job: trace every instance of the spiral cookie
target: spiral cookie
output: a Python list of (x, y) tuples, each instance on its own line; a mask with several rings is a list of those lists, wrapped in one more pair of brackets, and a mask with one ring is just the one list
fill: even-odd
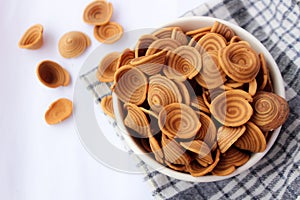
[(21, 38), (18, 44), (19, 48), (30, 49), (39, 49), (43, 44), (43, 29), (44, 29), (42, 25), (40, 24), (36, 24), (27, 29), (26, 31)]
[(147, 138), (151, 134), (149, 122), (146, 116), (143, 111), (139, 107), (134, 104), (129, 103), (125, 103), (124, 106), (124, 107), (127, 112), (127, 114), (124, 120), (124, 124), (131, 129), (135, 131), (134, 133), (131, 133), (131, 135), (138, 138), (140, 137)]
[(49, 60), (44, 60), (38, 64), (36, 72), (37, 74), (38, 79), (46, 86), (50, 88), (56, 88), (61, 86), (65, 86), (69, 85), (70, 81), (70, 76), (67, 70), (65, 69), (59, 64), (53, 61)]
[(135, 47), (135, 57), (145, 56), (143, 55), (145, 55), (148, 48), (150, 44), (152, 44), (155, 40), (159, 39), (158, 38), (151, 34), (146, 34), (142, 36), (141, 36), (138, 41)]
[(250, 121), (246, 123), (246, 129), (242, 136), (236, 141), (234, 145), (240, 149), (247, 150), (251, 152), (263, 152), (266, 148), (266, 142), (264, 134), (262, 132), (253, 122)]
[(168, 51), (173, 50), (180, 46), (180, 44), (177, 40), (170, 38), (162, 38), (164, 39), (159, 39), (154, 41), (154, 42), (150, 44), (146, 52), (146, 56), (149, 55), (151, 55), (157, 53), (159, 51), (166, 50)]
[(220, 64), (224, 72), (232, 79), (238, 82), (246, 83), (252, 81), (257, 75), (259, 71), (260, 67), (260, 63), (258, 55), (252, 48), (244, 43), (237, 42), (239, 43), (233, 43), (221, 49), (220, 48), (219, 54)]
[(101, 103), (101, 105), (100, 103), (102, 109), (104, 113), (113, 118), (115, 118), (114, 113), (112, 100), (112, 96), (111, 95), (107, 95), (109, 96), (104, 96), (106, 97), (102, 98)]
[(202, 52), (217, 51), (225, 47), (226, 47), (226, 42), (225, 38), (221, 35), (216, 33), (208, 33), (201, 37), (200, 39), (197, 43), (195, 47), (198, 51), (202, 53)]
[(158, 124), (163, 133), (167, 135), (170, 138), (174, 138), (174, 137), (182, 139), (189, 139), (195, 137), (196, 133), (200, 130), (201, 124), (196, 113), (195, 112), (192, 108), (184, 104), (178, 103), (173, 103), (166, 106), (160, 111), (159, 116)]
[(159, 75), (154, 75), (149, 78), (149, 84), (147, 100), (149, 105), (151, 109), (158, 113), (162, 108), (164, 106), (173, 103), (177, 102), (180, 103), (182, 102), (182, 97), (180, 92), (175, 83), (171, 80), (166, 78), (166, 77)]
[(91, 43), (89, 37), (85, 34), (79, 31), (72, 31), (64, 34), (60, 39), (58, 45), (58, 49), (60, 54), (65, 58), (71, 58), (76, 57), (82, 54), (90, 44)]
[(226, 75), (223, 71), (218, 61), (218, 55), (216, 51), (210, 51), (212, 52), (207, 52), (202, 55), (203, 56), (202, 63), (202, 69), (199, 74), (195, 77), (195, 79), (198, 83), (200, 85), (205, 88), (210, 89), (216, 88), (222, 85), (226, 80)]
[(83, 17), (84, 22), (94, 25), (103, 25), (109, 22), (110, 19), (112, 15), (113, 9), (112, 4), (104, 0), (97, 0), (88, 4), (84, 10)]
[(173, 52), (169, 54), (168, 59), (168, 66), (164, 68), (164, 72), (168, 78), (176, 78), (177, 75), (180, 80), (182, 77), (191, 79), (197, 75), (201, 69), (202, 65), (201, 55), (200, 54), (195, 48), (188, 46), (181, 46), (171, 51)]
[(149, 75), (154, 75), (159, 73), (164, 65), (166, 60), (167, 51), (163, 50), (151, 55), (138, 57), (131, 60), (130, 63), (132, 65), (139, 68), (142, 71), (146, 74)]
[(109, 44), (113, 43), (117, 41), (122, 37), (123, 33), (123, 27), (119, 24), (115, 22), (109, 22), (105, 24), (100, 26), (95, 26), (94, 29), (94, 36), (98, 41), (102, 43)]
[(117, 69), (117, 62), (119, 58), (120, 53), (118, 52), (112, 52), (108, 54), (101, 60), (101, 61), (98, 66), (96, 75), (98, 80), (101, 82), (110, 82), (114, 81), (114, 75)]
[(132, 49), (126, 48), (120, 55), (117, 61), (117, 69), (121, 67), (130, 63), (132, 59), (136, 58), (135, 57), (134, 51), (130, 50)]
[(274, 93), (261, 91), (256, 94), (253, 99), (253, 104), (254, 112), (251, 121), (253, 122), (264, 132), (276, 129), (284, 123), (288, 117), (289, 111), (289, 106), (285, 99)]
[(142, 104), (145, 100), (148, 86), (148, 82), (147, 79), (143, 73), (139, 70), (138, 69), (128, 65), (126, 65), (116, 71), (114, 78), (114, 85), (112, 86), (112, 90), (116, 93), (119, 99), (125, 103), (129, 102), (138, 105)]
[(69, 117), (71, 115), (72, 111), (72, 101), (71, 101), (68, 99), (64, 98), (60, 98), (52, 103), (49, 107), (45, 114), (45, 118), (46, 122), (50, 125), (57, 124), (63, 121)]
[(235, 34), (233, 30), (227, 26), (217, 21), (216, 20), (211, 29), (211, 32), (217, 33), (225, 37), (227, 41), (230, 41)]
[(223, 126), (218, 129), (217, 136), (217, 142), (220, 149), (221, 153), (225, 153), (233, 144), (236, 141), (243, 135), (246, 130), (246, 126), (244, 125), (237, 127), (231, 127)]
[(248, 100), (252, 99), (250, 95), (248, 93), (241, 91), (236, 90), (232, 91), (228, 91), (224, 92), (216, 97), (211, 103), (210, 110), (214, 117), (221, 123), (226, 126), (230, 126), (237, 127), (242, 125), (246, 123), (251, 117), (253, 113), (253, 110)]

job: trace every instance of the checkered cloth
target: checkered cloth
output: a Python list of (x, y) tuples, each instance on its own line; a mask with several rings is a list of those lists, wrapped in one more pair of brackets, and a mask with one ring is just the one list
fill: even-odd
[[(136, 164), (143, 168), (146, 174), (144, 180), (151, 183), (154, 197), (158, 199), (245, 199), (296, 199), (300, 197), (300, 106), (300, 15), (300, 1), (290, 0), (249, 0), (245, 1), (239, 0), (213, 0), (199, 6), (183, 15), (186, 16), (210, 16), (226, 20), (231, 22), (237, 24), (251, 33), (262, 42), (272, 55), (279, 67), (285, 83), (285, 90), (287, 99), (290, 106), (290, 114), (288, 119), (283, 126), (279, 135), (275, 143), (266, 156), (253, 167), (239, 175), (226, 180), (209, 183), (195, 183), (178, 180), (162, 174), (152, 169), (141, 160)], [(98, 103), (109, 91), (109, 86), (98, 82), (95, 78), (95, 69), (81, 76), (88, 85), (88, 88), (95, 94)]]

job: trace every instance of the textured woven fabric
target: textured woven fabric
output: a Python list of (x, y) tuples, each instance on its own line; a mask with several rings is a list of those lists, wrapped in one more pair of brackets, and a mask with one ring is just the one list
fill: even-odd
[[(270, 52), (278, 65), (282, 74), (285, 84), (286, 97), (290, 107), (290, 114), (288, 119), (283, 126), (279, 135), (275, 143), (265, 157), (254, 166), (241, 174), (226, 180), (209, 183), (195, 183), (183, 181), (171, 178), (152, 169), (139, 159), (137, 165), (143, 168), (146, 174), (144, 180), (151, 183), (154, 197), (160, 199), (260, 199), (296, 199), (300, 197), (300, 97), (300, 27), (299, 23), (300, 19), (300, 2), (292, 0), (253, 0), (249, 1), (235, 0), (215, 0), (199, 6), (192, 10), (187, 12), (184, 16), (210, 16), (226, 20), (236, 24), (245, 29), (261, 41)], [(98, 82), (95, 78), (95, 69), (80, 76), (88, 85), (88, 89), (92, 91), (100, 103), (102, 97), (110, 93), (109, 85)], [(116, 129), (118, 132), (116, 125), (112, 122)]]

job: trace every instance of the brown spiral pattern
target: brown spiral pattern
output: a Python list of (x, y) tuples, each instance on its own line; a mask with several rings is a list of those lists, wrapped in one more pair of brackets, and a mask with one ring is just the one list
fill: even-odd
[(138, 69), (128, 65), (126, 65), (116, 71), (114, 78), (114, 84), (112, 87), (113, 92), (115, 92), (118, 97), (122, 102), (127, 103), (132, 103), (137, 105), (141, 105), (145, 100), (148, 86), (148, 82), (146, 76)]
[(284, 123), (288, 117), (289, 111), (289, 106), (286, 100), (274, 93), (270, 92), (259, 91), (254, 97), (253, 100), (253, 106), (254, 112), (251, 121), (253, 122), (264, 132), (276, 129)]
[(138, 57), (131, 60), (130, 63), (132, 65), (139, 68), (142, 71), (146, 74), (151, 76), (159, 73), (164, 65), (166, 60), (167, 51), (165, 51), (163, 50), (151, 55)]
[(238, 140), (239, 136), (240, 138), (242, 134), (243, 135), (246, 130), (246, 126), (244, 125), (237, 127), (231, 127), (223, 126), (218, 129), (217, 136), (217, 142), (221, 153), (225, 153), (233, 144), (234, 142)]
[(113, 107), (112, 99), (112, 95), (108, 95), (104, 97), (103, 97), (100, 104), (102, 109), (104, 113), (113, 118), (115, 118)]
[(211, 32), (217, 33), (225, 37), (227, 41), (230, 41), (233, 36), (235, 36), (235, 34), (233, 30), (227, 26), (217, 21), (216, 20), (211, 29)]
[(65, 69), (59, 64), (53, 61), (49, 60), (44, 60), (38, 64), (36, 72), (39, 80), (46, 86), (50, 88), (56, 88), (60, 86), (65, 86), (69, 85), (70, 81), (70, 76), (66, 69)]
[(84, 22), (89, 24), (96, 25), (103, 25), (107, 23), (108, 23), (111, 18), (113, 10), (112, 4), (111, 3), (104, 0), (96, 0), (98, 1), (94, 1), (88, 4), (84, 10), (83, 17)]
[(158, 39), (151, 43), (148, 48), (145, 55), (151, 55), (163, 50), (171, 51), (175, 49), (180, 46), (180, 44), (177, 40), (170, 38), (164, 38), (162, 39)]
[(117, 64), (119, 57), (120, 53), (118, 52), (112, 52), (108, 54), (101, 60), (101, 61), (98, 66), (96, 75), (98, 80), (101, 82), (110, 82), (114, 81), (114, 75), (117, 69)]
[(259, 60), (258, 55), (252, 48), (244, 43), (243, 43), (237, 42), (239, 43), (232, 43), (225, 47), (220, 50), (218, 56), (219, 54), (220, 63), (223, 70), (230, 78), (238, 82), (241, 82), (246, 83), (252, 81), (256, 77), (258, 73), (260, 68), (260, 64)]
[(220, 160), (215, 168), (213, 169), (212, 174), (220, 176), (223, 176), (228, 175), (235, 171), (236, 167), (244, 165), (250, 158), (251, 157), (247, 154), (239, 150), (233, 146), (227, 150), (224, 154), (221, 154)]
[(164, 152), (162, 148), (163, 148), (161, 142), (156, 139), (155, 137), (151, 136), (150, 135), (149, 140), (151, 150), (153, 153), (155, 158), (159, 163), (164, 164)]
[(188, 43), (188, 39), (185, 33), (184, 33), (180, 27), (174, 27), (172, 31), (171, 38), (176, 40), (182, 45), (187, 45)]
[(138, 41), (135, 47), (135, 57), (137, 58), (141, 56), (144, 56), (145, 55), (148, 48), (150, 44), (154, 42), (154, 41), (158, 39), (158, 38), (154, 36), (151, 34), (144, 34), (146, 35), (141, 36)]
[(212, 161), (213, 159), (212, 160), (211, 150), (209, 146), (204, 142), (200, 140), (191, 140), (193, 141), (184, 142), (180, 142), (180, 145), (186, 149), (190, 151), (195, 153), (196, 154), (198, 158), (205, 158)]
[(226, 47), (226, 42), (225, 38), (221, 35), (216, 33), (208, 33), (201, 37), (200, 39), (197, 43), (195, 47), (198, 51), (202, 53), (202, 52), (217, 51), (225, 47)]
[(130, 103), (126, 103), (125, 102), (124, 107), (127, 112), (127, 114), (124, 120), (124, 124), (129, 128), (135, 131), (138, 135), (134, 134), (133, 136), (135, 137), (139, 137), (146, 138), (150, 136), (151, 135), (150, 131), (150, 127), (149, 122), (144, 112), (139, 107), (134, 104)]
[(201, 165), (195, 160), (190, 163), (191, 164), (187, 166), (187, 169), (191, 175), (195, 177), (202, 176), (203, 176), (211, 172), (216, 166), (220, 159), (220, 152), (218, 149), (215, 154), (214, 161), (211, 165), (209, 165), (206, 167), (204, 167)]
[(109, 44), (113, 43), (117, 41), (122, 37), (123, 33), (123, 27), (119, 24), (115, 22), (109, 22), (105, 24), (100, 26), (95, 26), (94, 29), (94, 36), (98, 41), (102, 43)]
[(202, 96), (194, 96), (191, 100), (191, 104), (190, 102), (191, 107), (192, 107), (201, 112), (203, 112), (207, 114), (210, 114), (209, 108), (206, 105), (204, 101)]
[[(233, 91), (229, 90), (229, 91), (224, 92), (216, 97), (216, 98), (212, 100), (210, 107), (210, 110), (213, 116), (221, 123), (226, 126), (230, 126), (237, 127), (242, 125), (246, 123), (251, 117), (253, 113), (253, 110), (248, 100), (245, 99), (249, 98), (244, 96), (243, 95), (242, 91), (239, 95), (239, 91)], [(250, 96), (248, 93), (247, 94)]]
[(85, 34), (83, 32), (77, 31), (72, 31), (64, 34), (60, 39), (58, 45), (59, 53), (65, 58), (71, 58), (76, 57), (82, 54), (90, 44), (91, 43), (89, 37)]
[(162, 134), (162, 140), (161, 140), (163, 151), (165, 156), (165, 160), (169, 162), (174, 164), (187, 165), (190, 161), (191, 159), (188, 153), (187, 152), (176, 140), (168, 138), (165, 134)]
[(200, 120), (201, 126), (195, 138), (196, 139), (204, 141), (209, 147), (211, 149), (212, 149), (216, 142), (217, 134), (217, 129), (212, 119), (207, 115), (201, 112), (200, 113)]
[(132, 49), (126, 48), (120, 55), (117, 61), (117, 68), (119, 68), (130, 63), (131, 60), (135, 58), (135, 54), (134, 51), (130, 50)]
[(158, 113), (159, 113), (163, 106), (173, 103), (178, 102), (178, 103), (182, 102), (182, 98), (181, 94), (176, 85), (172, 80), (168, 79), (165, 77), (158, 74), (158, 75), (151, 76), (149, 79), (149, 86), (147, 99), (148, 103), (152, 110)]
[(246, 130), (244, 134), (235, 142), (235, 146), (239, 148), (239, 149), (248, 150), (248, 151), (256, 153), (257, 152), (263, 152), (266, 148), (266, 141), (265, 137), (263, 133), (253, 122), (249, 121), (250, 122), (246, 123)]
[(202, 61), (203, 65), (202, 69), (198, 75), (195, 78), (198, 84), (205, 88), (210, 89), (216, 88), (222, 85), (223, 85), (226, 80), (226, 75), (220, 66), (219, 62), (218, 61), (218, 55), (216, 51), (211, 51), (213, 52), (207, 52), (203, 54)]
[[(183, 76), (185, 78), (191, 79), (197, 75), (201, 69), (202, 67), (202, 62), (200, 53), (194, 48), (189, 46), (181, 46), (177, 48), (174, 51), (168, 55), (168, 67), (165, 67), (164, 74), (165, 72), (166, 76), (170, 75), (171, 77), (168, 78), (174, 78), (169, 74), (175, 75), (181, 77)], [(176, 73), (171, 74), (174, 70)]]
[(174, 138), (187, 139), (194, 138), (201, 126), (201, 124), (196, 113), (195, 112), (192, 108), (184, 104), (178, 103), (173, 103), (166, 106), (160, 111), (159, 116), (158, 122), (159, 126), (163, 133), (167, 135), (170, 138)]
[(26, 31), (21, 38), (18, 44), (19, 48), (30, 49), (39, 49), (43, 44), (43, 26), (40, 24), (36, 24), (27, 29)]

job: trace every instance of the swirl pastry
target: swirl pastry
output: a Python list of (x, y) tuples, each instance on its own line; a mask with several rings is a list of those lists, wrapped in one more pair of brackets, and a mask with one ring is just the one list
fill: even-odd
[(155, 137), (151, 136), (149, 138), (150, 147), (152, 152), (153, 153), (156, 160), (157, 161), (162, 164), (164, 163), (164, 151), (162, 146), (158, 140), (157, 142), (157, 139)]
[(197, 43), (195, 47), (200, 53), (205, 52), (213, 51), (217, 51), (225, 47), (226, 47), (226, 40), (222, 35), (215, 33), (208, 33), (206, 34), (200, 38), (200, 39)]
[(178, 103), (173, 103), (166, 106), (160, 111), (159, 115), (158, 124), (163, 133), (164, 134), (165, 134), (170, 138), (190, 139), (195, 137), (201, 126), (201, 124), (197, 115), (194, 110), (190, 107), (184, 104)]
[(112, 52), (108, 54), (101, 60), (101, 61), (98, 66), (96, 75), (98, 80), (101, 82), (110, 82), (114, 81), (114, 75), (117, 69), (117, 62), (120, 55), (120, 53), (118, 52)]
[(183, 165), (187, 165), (191, 160), (191, 158), (187, 152), (176, 140), (168, 138), (166, 135), (162, 134), (162, 141), (161, 139), (162, 147), (165, 156), (165, 160), (171, 163), (176, 164)]
[(60, 65), (57, 63), (53, 61), (48, 60), (44, 60), (38, 64), (36, 72), (37, 74), (38, 79), (46, 86), (52, 88), (56, 88), (60, 86), (65, 86), (69, 85), (70, 81), (70, 76), (66, 69), (65, 69)]
[(213, 160), (211, 153), (211, 150), (209, 146), (204, 142), (200, 140), (191, 140), (193, 141), (184, 142), (180, 142), (180, 145), (185, 148), (185, 149), (190, 151), (196, 154), (198, 158), (204, 158), (208, 160), (208, 162), (212, 162)]
[(212, 174), (214, 175), (223, 176), (228, 175), (232, 173), (237, 169), (235, 168), (244, 165), (250, 158), (251, 157), (247, 154), (239, 150), (233, 146), (227, 150), (224, 154), (221, 154), (220, 159), (220, 160), (215, 168), (213, 169)]
[(124, 124), (129, 128), (135, 131), (136, 132), (131, 133), (132, 136), (140, 138), (146, 138), (150, 136), (150, 125), (148, 120), (145, 114), (141, 109), (141, 108), (131, 103), (126, 103), (125, 102), (124, 107), (127, 112), (127, 114), (124, 120)]
[(202, 96), (194, 96), (191, 100), (191, 104), (190, 102), (191, 107), (196, 108), (194, 109), (201, 111), (199, 112), (203, 112), (207, 114), (210, 114), (209, 108), (206, 105), (204, 101)]
[(246, 92), (241, 90), (235, 89), (237, 90), (231, 90), (224, 92), (216, 97), (216, 98), (212, 100), (210, 107), (210, 111), (215, 118), (221, 123), (226, 126), (230, 126), (237, 127), (246, 123), (251, 117), (253, 113), (253, 110), (249, 102), (249, 99), (251, 102), (251, 96)]
[(163, 106), (165, 106), (172, 103), (178, 102), (182, 102), (182, 98), (181, 94), (176, 85), (172, 80), (168, 79), (165, 77), (158, 74), (158, 75), (151, 76), (149, 79), (149, 84), (147, 100), (149, 105), (153, 111), (159, 113)]
[[(197, 75), (201, 69), (202, 67), (202, 61), (200, 53), (194, 48), (189, 46), (180, 46), (171, 52), (168, 57), (168, 64), (167, 62), (168, 67), (165, 67), (164, 70), (165, 75), (170, 78), (174, 78), (174, 75), (179, 77), (177, 78), (181, 80), (181, 77), (191, 79)], [(175, 70), (175, 73), (171, 73), (174, 72)]]
[(264, 56), (261, 52), (259, 55), (260, 63), (260, 65), (261, 67), (259, 72), (256, 78), (259, 86), (258, 90), (264, 90), (267, 84), (269, 76), (269, 73), (266, 61)]
[(137, 67), (146, 74), (151, 76), (159, 73), (164, 65), (166, 60), (167, 51), (165, 51), (163, 50), (151, 55), (138, 57), (131, 60), (130, 63), (133, 66)]
[(205, 142), (209, 147), (211, 149), (213, 148), (216, 143), (217, 135), (217, 129), (213, 121), (209, 116), (205, 114), (200, 112), (199, 117), (200, 115), (200, 120), (201, 126), (195, 137), (195, 139), (201, 140)]
[(242, 136), (233, 144), (240, 149), (247, 150), (254, 153), (259, 152), (263, 152), (266, 148), (266, 140), (264, 135), (262, 132), (253, 122), (250, 121), (246, 123), (246, 130)]
[(103, 97), (100, 104), (102, 109), (105, 114), (113, 118), (115, 118), (114, 113), (112, 99), (112, 95), (108, 95), (108, 96)]
[(218, 150), (217, 149), (215, 154), (214, 161), (210, 166), (204, 167), (201, 165), (195, 160), (190, 163), (191, 164), (187, 166), (187, 170), (192, 176), (196, 177), (203, 176), (211, 172), (216, 166), (220, 159), (220, 151)]
[(135, 54), (134, 51), (130, 50), (132, 49), (126, 48), (120, 55), (117, 61), (117, 69), (123, 66), (124, 65), (125, 65), (129, 64), (131, 60), (135, 58)]
[(103, 25), (107, 23), (108, 23), (111, 18), (113, 10), (112, 4), (104, 0), (97, 0), (88, 4), (84, 10), (83, 17), (84, 22), (89, 24), (96, 25)]
[(198, 84), (207, 89), (213, 89), (223, 85), (226, 80), (226, 75), (223, 71), (218, 61), (218, 55), (216, 51), (210, 51), (212, 52), (207, 52), (203, 54), (202, 61), (202, 66), (203, 66), (200, 72), (195, 78)]
[(173, 29), (175, 28), (173, 27), (163, 27), (165, 28), (161, 28), (152, 33), (153, 36), (159, 39), (170, 38), (171, 38)]
[(137, 105), (141, 105), (145, 100), (148, 86), (148, 82), (146, 77), (140, 70), (129, 65), (126, 65), (116, 71), (114, 78), (114, 84), (112, 87), (113, 92), (115, 92), (118, 97), (122, 102), (127, 103), (127, 102), (132, 103)]
[(36, 24), (27, 29), (26, 31), (21, 38), (18, 44), (19, 48), (30, 49), (39, 49), (43, 44), (43, 26), (40, 24)]
[(244, 125), (237, 127), (232, 127), (222, 126), (218, 129), (217, 136), (217, 142), (221, 153), (225, 153), (233, 144), (235, 142), (243, 135), (246, 130), (246, 126)]
[(260, 91), (254, 96), (253, 101), (253, 106), (254, 112), (252, 117), (251, 120), (253, 122), (264, 132), (276, 129), (284, 123), (288, 117), (289, 113), (289, 106), (286, 100), (274, 93), (270, 92)]
[(82, 32), (78, 31), (72, 31), (64, 34), (60, 39), (58, 45), (59, 54), (65, 58), (71, 58), (80, 56), (86, 49), (89, 45), (90, 47), (91, 42), (88, 36)]
[(100, 26), (95, 26), (94, 29), (94, 36), (99, 42), (107, 44), (111, 44), (117, 41), (122, 37), (123, 33), (123, 27), (119, 24), (115, 22), (109, 22), (105, 24)]
[(256, 79), (253, 79), (250, 83), (249, 81), (248, 92), (251, 96), (254, 96), (256, 94), (257, 88), (257, 83)]
[(235, 34), (233, 30), (224, 24), (221, 23), (217, 21), (216, 20), (211, 29), (211, 32), (217, 33), (223, 36), (224, 36), (224, 39), (225, 37), (227, 41), (230, 41), (233, 36), (235, 36)]
[(259, 71), (260, 67), (260, 63), (259, 58), (256, 52), (249, 46), (244, 43), (237, 42), (239, 43), (233, 43), (221, 49), (220, 50), (218, 56), (219, 54), (219, 62), (224, 72), (232, 79), (238, 82), (246, 83), (252, 81), (257, 75)]
[(150, 44), (147, 50), (145, 55), (147, 56), (150, 55), (157, 53), (159, 51), (165, 50), (168, 51), (173, 50), (180, 46), (180, 44), (177, 40), (170, 38), (162, 38), (164, 39), (160, 39), (156, 40)]
[(143, 55), (145, 55), (148, 48), (150, 44), (154, 42), (154, 41), (158, 39), (158, 38), (154, 36), (151, 34), (146, 34), (142, 36), (141, 36), (138, 41), (135, 47), (135, 57), (145, 56)]
[(190, 99), (192, 95), (191, 93), (193, 92), (192, 89), (187, 81), (182, 82), (177, 80), (173, 80), (178, 88), (180, 93), (182, 97), (182, 102), (188, 105), (189, 105), (191, 101)]
[(187, 45), (188, 43), (188, 39), (186, 35), (182, 30), (180, 27), (177, 27), (173, 28), (171, 36), (171, 38), (176, 40), (182, 45)]
[(48, 124), (50, 125), (57, 124), (63, 121), (69, 117), (71, 115), (72, 111), (72, 101), (71, 101), (68, 99), (64, 98), (60, 98), (51, 104), (45, 114), (45, 119), (47, 123)]

